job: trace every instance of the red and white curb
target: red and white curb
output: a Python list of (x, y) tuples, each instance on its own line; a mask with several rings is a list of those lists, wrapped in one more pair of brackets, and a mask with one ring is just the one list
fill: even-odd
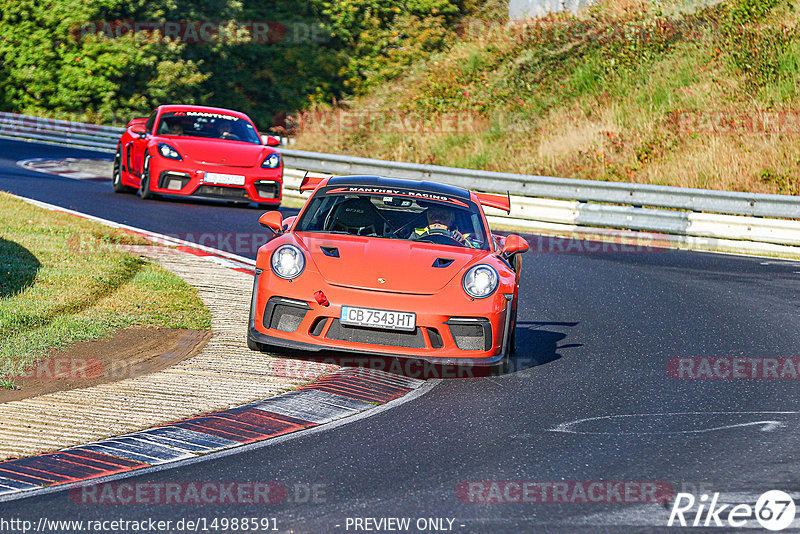
[[(177, 462), (197, 460), (206, 455), (261, 442), (299, 431), (314, 428), (360, 414), (380, 412), (376, 408), (410, 399), (407, 395), (415, 391), (423, 392), (426, 381), (392, 374), (380, 370), (345, 367), (297, 390), (234, 408), (203, 415), (165, 425), (51, 453), (0, 462), (0, 502), (70, 487), (92, 480), (108, 477), (123, 477), (137, 474), (140, 470)], [(252, 274), (255, 267), (255, 260), (168, 236), (118, 223), (28, 198), (12, 195), (35, 206), (76, 216), (135, 233), (157, 243), (176, 247), (184, 252), (207, 257), (231, 269)], [(429, 380), (426, 385), (432, 387), (439, 380)]]
[(79, 171), (69, 168), (68, 164), (72, 162), (79, 161), (77, 158), (65, 158), (56, 160), (44, 158), (32, 158), (34, 159), (21, 160), (17, 162), (18, 166), (37, 172), (61, 176), (72, 179), (89, 181), (106, 182), (111, 182), (110, 178), (82, 171)]
[(205, 455), (267, 440), (298, 431), (313, 428), (361, 413), (401, 398), (423, 385), (422, 380), (392, 375), (383, 371), (359, 368), (342, 368), (310, 385), (281, 395), (235, 408), (211, 413), (150, 429), (38, 456), (0, 462), (0, 501), (22, 498), (47, 488), (57, 489), (113, 475), (137, 474), (140, 469), (199, 458)]

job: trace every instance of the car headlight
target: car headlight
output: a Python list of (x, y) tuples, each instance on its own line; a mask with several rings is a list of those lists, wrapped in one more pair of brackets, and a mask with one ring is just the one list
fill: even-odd
[(271, 259), (271, 264), (273, 272), (282, 279), (293, 279), (300, 275), (304, 269), (305, 265), (305, 260), (303, 252), (297, 247), (288, 243), (277, 248), (273, 253)]
[(465, 274), (462, 281), (464, 290), (470, 297), (479, 299), (488, 297), (497, 289), (499, 282), (499, 277), (497, 271), (489, 265), (483, 264), (479, 264), (469, 269)]
[(280, 155), (276, 153), (272, 153), (263, 161), (261, 167), (266, 168), (273, 169), (279, 167), (281, 163)]
[(158, 143), (158, 150), (161, 156), (170, 159), (178, 160), (182, 160), (181, 156), (176, 149), (168, 144), (164, 143)]

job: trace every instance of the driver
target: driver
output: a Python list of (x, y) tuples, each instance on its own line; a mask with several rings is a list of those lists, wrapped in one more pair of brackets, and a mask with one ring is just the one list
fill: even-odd
[(182, 125), (178, 122), (173, 122), (169, 129), (169, 135), (172, 135), (179, 136), (184, 134), (184, 131)]
[(236, 135), (232, 133), (232, 127), (229, 121), (225, 120), (226, 121), (221, 121), (218, 127), (218, 137), (222, 139), (239, 139)]
[(426, 210), (426, 214), (428, 225), (424, 228), (415, 229), (411, 239), (417, 240), (428, 235), (444, 235), (450, 237), (463, 244), (467, 245), (468, 243), (464, 235), (455, 228), (455, 213), (450, 209), (443, 206), (435, 205), (430, 207)]

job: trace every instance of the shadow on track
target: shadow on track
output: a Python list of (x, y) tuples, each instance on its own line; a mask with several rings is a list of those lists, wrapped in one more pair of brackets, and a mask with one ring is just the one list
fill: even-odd
[[(332, 364), (344, 367), (356, 367), (379, 370), (411, 378), (424, 380), (433, 379), (452, 379), (481, 378), (498, 375), (497, 367), (481, 365), (458, 365), (434, 363), (416, 359), (376, 355), (362, 355), (338, 351), (322, 351), (315, 353), (303, 353), (296, 350), (273, 348), (269, 350), (274, 354), (299, 359)], [(568, 322), (553, 323), (535, 322), (519, 322), (516, 335), (516, 353), (512, 358), (508, 374), (537, 366), (546, 364), (561, 358), (557, 351), (561, 349), (583, 346), (580, 344), (569, 344), (558, 346), (558, 342), (566, 338), (567, 334), (538, 329), (539, 326), (574, 326), (579, 323)]]
[(583, 344), (567, 344), (559, 346), (558, 343), (567, 337), (565, 333), (538, 329), (543, 326), (563, 326), (572, 327), (576, 326), (578, 322), (525, 322), (519, 321), (517, 325), (516, 342), (517, 351), (512, 359), (510, 373), (550, 363), (563, 357), (557, 351), (561, 349), (580, 347)]

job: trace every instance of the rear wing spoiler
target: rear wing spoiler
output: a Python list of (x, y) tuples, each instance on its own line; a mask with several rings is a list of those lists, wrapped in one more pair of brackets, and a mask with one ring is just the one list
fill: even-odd
[(323, 181), (327, 179), (326, 177), (313, 177), (306, 174), (303, 179), (299, 188), (300, 192), (312, 191)]
[(510, 214), (511, 209), (510, 194), (505, 195), (488, 193), (484, 193), (474, 192), (481, 205), (500, 209)]

